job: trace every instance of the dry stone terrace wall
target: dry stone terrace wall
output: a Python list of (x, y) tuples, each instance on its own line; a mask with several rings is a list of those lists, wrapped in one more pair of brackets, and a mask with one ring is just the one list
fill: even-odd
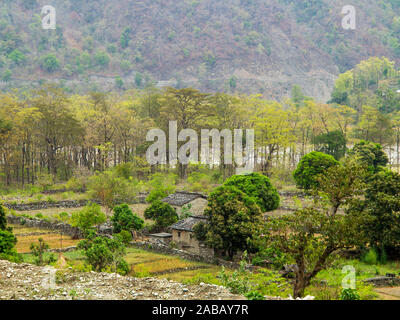
[[(97, 200), (62, 200), (64, 201), (53, 202), (45, 201), (26, 203), (3, 203), (2, 205), (10, 209), (17, 211), (24, 211), (41, 210), (51, 208), (76, 208), (83, 207), (89, 202), (97, 203), (98, 204), (102, 204)], [(138, 203), (144, 204), (147, 196), (147, 194), (139, 194), (136, 199), (135, 204)]]
[(9, 215), (7, 218), (8, 223), (12, 224), (23, 225), (27, 227), (37, 228), (56, 231), (62, 232), (63, 234), (77, 239), (83, 237), (82, 232), (77, 227), (73, 227), (70, 225), (65, 223), (55, 222), (50, 221), (42, 219), (28, 219), (24, 217), (15, 216)]

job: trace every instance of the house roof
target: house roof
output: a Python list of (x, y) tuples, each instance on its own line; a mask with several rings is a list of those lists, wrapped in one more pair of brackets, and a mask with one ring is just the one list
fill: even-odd
[(168, 233), (158, 233), (154, 234), (150, 234), (150, 237), (161, 238), (167, 238), (172, 237), (172, 234)]
[(161, 200), (173, 206), (183, 206), (188, 203), (198, 198), (202, 198), (206, 199), (208, 198), (204, 195), (199, 193), (181, 192), (175, 192), (175, 193), (168, 196)]
[(182, 231), (186, 231), (193, 232), (193, 227), (200, 222), (206, 222), (208, 218), (202, 215), (193, 215), (195, 216), (191, 216), (183, 220), (179, 221), (170, 227), (172, 229)]

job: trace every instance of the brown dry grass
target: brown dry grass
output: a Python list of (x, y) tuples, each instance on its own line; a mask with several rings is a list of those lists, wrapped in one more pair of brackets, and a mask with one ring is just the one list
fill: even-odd
[[(16, 235), (18, 241), (16, 247), (18, 253), (30, 253), (30, 247), (31, 243), (38, 243), (38, 238), (42, 238), (45, 242), (49, 244), (50, 249), (54, 249), (61, 248), (61, 235), (53, 233), (53, 234), (36, 235), (20, 236)], [(74, 240), (70, 237), (63, 235), (62, 239), (62, 243), (63, 247), (75, 246), (80, 240)]]

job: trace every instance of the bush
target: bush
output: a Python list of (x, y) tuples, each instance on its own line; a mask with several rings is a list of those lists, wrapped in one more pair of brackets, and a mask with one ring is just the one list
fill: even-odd
[(168, 227), (173, 224), (179, 220), (178, 214), (176, 213), (175, 209), (168, 204), (158, 200), (151, 204), (151, 206), (146, 209), (144, 213), (145, 218), (154, 220), (156, 228), (163, 229)]
[(275, 210), (279, 207), (280, 199), (279, 195), (275, 187), (271, 183), (269, 179), (265, 176), (258, 173), (254, 173), (246, 175), (236, 175), (229, 178), (225, 181), (224, 186), (233, 186), (237, 188), (248, 196), (252, 198), (261, 209), (263, 213), (264, 212)]
[(373, 248), (371, 248), (363, 257), (362, 259), (366, 264), (371, 265), (376, 265), (378, 262), (378, 255), (377, 251)]
[(359, 294), (357, 290), (356, 289), (352, 289), (348, 288), (350, 289), (343, 289), (341, 293), (340, 298), (342, 300), (359, 300), (361, 299)]
[(101, 211), (101, 207), (97, 204), (93, 203), (88, 203), (81, 211), (72, 213), (71, 220), (72, 226), (77, 227), (83, 232), (85, 236), (92, 230), (94, 226), (104, 223), (107, 219), (105, 214)]
[(126, 245), (130, 243), (133, 239), (131, 232), (130, 232), (126, 230), (122, 230), (121, 232), (116, 235), (119, 236), (123, 244), (124, 243)]
[(91, 233), (88, 238), (78, 243), (78, 249), (83, 250), (83, 254), (84, 254), (88, 263), (92, 266), (94, 270), (99, 272), (108, 270), (118, 272), (122, 272), (126, 271), (127, 262), (122, 258), (126, 253), (126, 248), (123, 244), (118, 237), (111, 239), (107, 237), (96, 237), (94, 233)]
[(119, 233), (124, 230), (127, 231), (134, 230), (138, 230), (142, 229), (144, 225), (144, 220), (139, 217), (133, 213), (127, 204), (123, 204), (113, 208), (114, 213), (111, 219), (113, 226), (114, 232)]
[(44, 258), (44, 253), (49, 249), (49, 245), (41, 238), (38, 239), (39, 244), (31, 243), (30, 248), (32, 254), (35, 258), (35, 264), (39, 266), (41, 266), (52, 263), (56, 261), (56, 259), (53, 254), (50, 254), (48, 259), (46, 261)]
[(109, 171), (105, 171), (89, 178), (88, 189), (89, 187), (89, 194), (92, 198), (100, 201), (102, 205), (110, 209), (116, 205), (121, 203), (134, 201), (135, 193), (133, 187), (126, 179), (119, 177), (116, 172)]
[(13, 233), (11, 231), (5, 230), (0, 230), (0, 253), (7, 254), (13, 254), (14, 252), (14, 248), (17, 242), (17, 240)]
[(313, 151), (302, 158), (296, 169), (293, 174), (297, 187), (307, 190), (318, 187), (318, 176), (324, 173), (329, 168), (340, 163), (332, 156), (319, 152)]

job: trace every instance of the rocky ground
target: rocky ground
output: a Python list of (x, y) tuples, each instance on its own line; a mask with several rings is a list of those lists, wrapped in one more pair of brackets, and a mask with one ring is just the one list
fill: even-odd
[(88, 272), (73, 272), (69, 269), (58, 270), (52, 267), (40, 267), (28, 264), (17, 264), (6, 261), (0, 260), (0, 300), (9, 299), (36, 300), (126, 300), (134, 299), (141, 300), (235, 300), (245, 299), (244, 297), (230, 294), (227, 288), (214, 285), (203, 284), (187, 286), (173, 281), (169, 281), (165, 279), (124, 277), (117, 274)]

